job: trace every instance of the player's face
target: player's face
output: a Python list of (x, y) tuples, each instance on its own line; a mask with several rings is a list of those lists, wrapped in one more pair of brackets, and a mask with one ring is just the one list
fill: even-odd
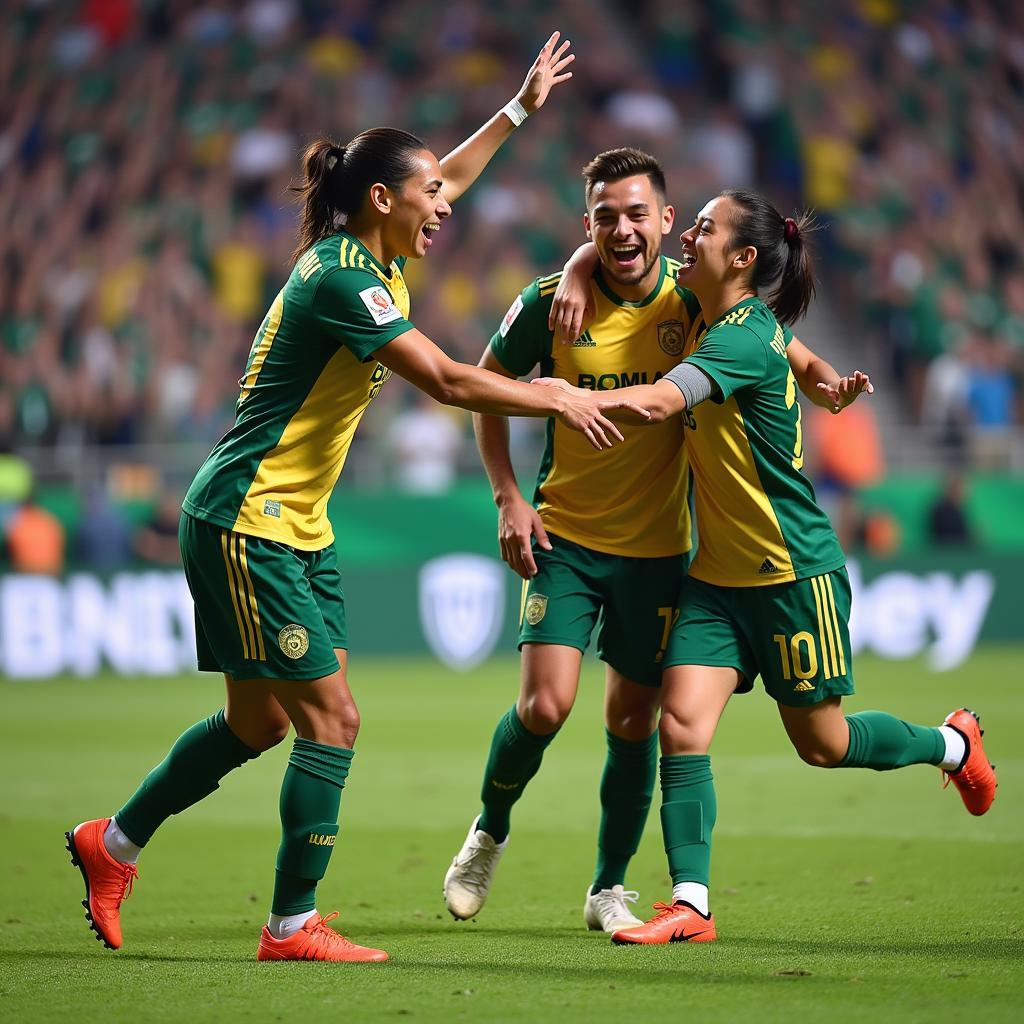
[(732, 245), (732, 220), (736, 205), (729, 197), (716, 197), (701, 210), (693, 224), (680, 235), (682, 246), (682, 266), (678, 273), (678, 280), (698, 293), (716, 287), (732, 274), (742, 271), (748, 250), (736, 250)]
[(646, 175), (637, 175), (609, 183), (597, 182), (591, 193), (589, 206), (584, 221), (588, 236), (596, 245), (599, 258), (610, 280), (625, 285), (637, 284), (651, 274), (660, 257), (663, 238), (671, 231), (674, 215), (673, 209), (665, 204)]
[(429, 150), (422, 150), (415, 159), (416, 169), (404, 183), (401, 191), (396, 198), (387, 228), (389, 239), (400, 254), (415, 258), (424, 256), (443, 220), (451, 214), (451, 208), (441, 193), (442, 175), (440, 166), (435, 156)]

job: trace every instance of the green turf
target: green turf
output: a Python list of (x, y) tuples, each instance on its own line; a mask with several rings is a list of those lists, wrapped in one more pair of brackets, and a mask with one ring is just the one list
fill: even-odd
[[(480, 774), (493, 724), (513, 699), (517, 666), (507, 659), (460, 677), (423, 661), (355, 663), (351, 679), (363, 713), (363, 733), (342, 807), (342, 831), (319, 906), (343, 911), (343, 929), (355, 939), (387, 947), (393, 959), (385, 966), (257, 965), (252, 956), (268, 904), (277, 839), (276, 804), (287, 744), (236, 773), (207, 802), (168, 822), (143, 856), (140, 884), (124, 909), (125, 948), (113, 954), (95, 942), (82, 917), (80, 876), (69, 865), (61, 833), (79, 820), (112, 812), (185, 726), (214, 710), (220, 690), (213, 676), (132, 683), (110, 679), (0, 684), (0, 1019), (15, 1021), (259, 1021), (392, 1019), (567, 1022), (620, 1019), (727, 1021), (1016, 1021), (1024, 1001), (1021, 871), (1024, 693), (1018, 685), (1020, 649), (982, 653), (953, 674), (929, 675), (915, 662), (897, 666), (861, 658), (852, 710), (879, 707), (928, 724), (962, 701), (982, 712), (1002, 783), (994, 809), (982, 820), (968, 817), (954, 791), (941, 792), (937, 770), (918, 767), (895, 773), (816, 771), (797, 762), (764, 693), (736, 699), (726, 713), (712, 757), (720, 796), (712, 881), (720, 942), (703, 947), (613, 948), (605, 936), (581, 930), (581, 902), (591, 873), (602, 750), (598, 666), (589, 661), (579, 705), (514, 816), (512, 842), (488, 906), (476, 923), (452, 923), (440, 899), (441, 878), (474, 813)], [(655, 813), (628, 882), (647, 904), (669, 894)]]

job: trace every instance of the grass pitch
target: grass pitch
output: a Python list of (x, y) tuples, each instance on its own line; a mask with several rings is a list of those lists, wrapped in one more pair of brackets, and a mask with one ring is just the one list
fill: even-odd
[[(733, 700), (712, 752), (719, 799), (711, 891), (721, 939), (710, 945), (620, 949), (582, 927), (581, 905), (592, 870), (603, 749), (599, 666), (589, 659), (577, 708), (515, 813), (512, 841), (486, 909), (475, 922), (456, 924), (439, 897), (443, 874), (477, 808), (479, 780), (493, 725), (514, 698), (518, 664), (505, 658), (461, 677), (424, 660), (353, 663), (352, 681), (365, 721), (351, 779), (342, 801), (341, 836), (319, 898), (322, 912), (341, 909), (343, 929), (352, 939), (388, 948), (393, 960), (382, 966), (258, 965), (253, 956), (269, 899), (277, 840), (276, 798), (289, 743), (234, 773), (210, 799), (166, 824), (142, 857), (140, 882), (124, 907), (125, 948), (114, 954), (97, 944), (83, 921), (81, 880), (63, 848), (63, 831), (82, 819), (112, 813), (186, 725), (216, 709), (221, 694), (215, 676), (136, 682), (109, 679), (0, 685), (0, 826), (0, 1017), (13, 1021), (276, 1021), (280, 1020), (587, 1021), (630, 1018), (783, 1021), (1016, 1021), (1024, 1001), (1022, 916), (1024, 691), (1017, 685), (1020, 650), (985, 651), (955, 673), (929, 676), (919, 664), (857, 660), (858, 695), (847, 702), (851, 711), (877, 707), (932, 724), (963, 702), (981, 712), (1001, 781), (996, 803), (986, 818), (971, 819), (954, 791), (941, 792), (938, 771), (920, 766), (900, 772), (817, 771), (801, 764), (789, 748), (773, 706), (762, 692)], [(640, 890), (642, 908), (670, 892), (655, 811), (627, 885)]]

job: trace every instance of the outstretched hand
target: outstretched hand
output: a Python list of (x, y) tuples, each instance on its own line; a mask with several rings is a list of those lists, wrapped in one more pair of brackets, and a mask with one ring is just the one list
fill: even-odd
[(645, 422), (650, 419), (650, 412), (633, 402), (614, 397), (614, 393), (597, 393), (575, 386), (560, 378), (534, 378), (532, 384), (562, 391), (566, 397), (565, 405), (556, 413), (565, 425), (584, 434), (592, 445), (599, 450), (612, 447), (614, 441), (624, 441), (623, 436), (616, 425), (605, 414), (615, 410), (628, 413), (630, 417)]
[(823, 392), (829, 401), (832, 413), (837, 414), (854, 402), (861, 393), (873, 394), (874, 389), (868, 374), (856, 370), (851, 374), (843, 377), (831, 384), (822, 382), (817, 384), (818, 389)]
[(515, 98), (520, 102), (528, 114), (532, 114), (543, 105), (553, 87), (572, 78), (572, 73), (563, 70), (575, 60), (575, 55), (569, 52), (570, 42), (567, 38), (555, 49), (560, 37), (560, 31), (555, 31), (544, 45), (527, 74), (522, 87)]

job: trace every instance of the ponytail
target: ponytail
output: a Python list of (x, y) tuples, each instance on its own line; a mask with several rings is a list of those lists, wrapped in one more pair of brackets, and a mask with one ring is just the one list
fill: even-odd
[(308, 145), (303, 154), (304, 182), (292, 188), (302, 206), (298, 243), (292, 254), (293, 262), (318, 242), (337, 232), (348, 217), (360, 212), (367, 191), (373, 184), (380, 183), (397, 192), (416, 169), (415, 156), (427, 146), (416, 136), (402, 130), (383, 127), (365, 131), (343, 146), (327, 138), (319, 138)]
[(760, 195), (745, 190), (729, 189), (720, 193), (724, 197), (731, 198), (739, 209), (733, 223), (732, 244), (733, 249), (753, 246), (757, 251), (750, 283), (755, 292), (777, 281), (766, 303), (780, 323), (791, 325), (804, 315), (816, 291), (810, 247), (806, 236), (818, 228), (813, 217), (807, 210), (799, 213), (796, 218), (784, 218), (775, 207)]
[(304, 152), (302, 159), (305, 179), (303, 184), (292, 188), (302, 205), (298, 243), (292, 255), (293, 264), (317, 242), (333, 234), (337, 230), (338, 217), (341, 211), (338, 205), (336, 183), (333, 179), (342, 177), (339, 169), (344, 164), (345, 148), (326, 138), (320, 138), (311, 143)]

